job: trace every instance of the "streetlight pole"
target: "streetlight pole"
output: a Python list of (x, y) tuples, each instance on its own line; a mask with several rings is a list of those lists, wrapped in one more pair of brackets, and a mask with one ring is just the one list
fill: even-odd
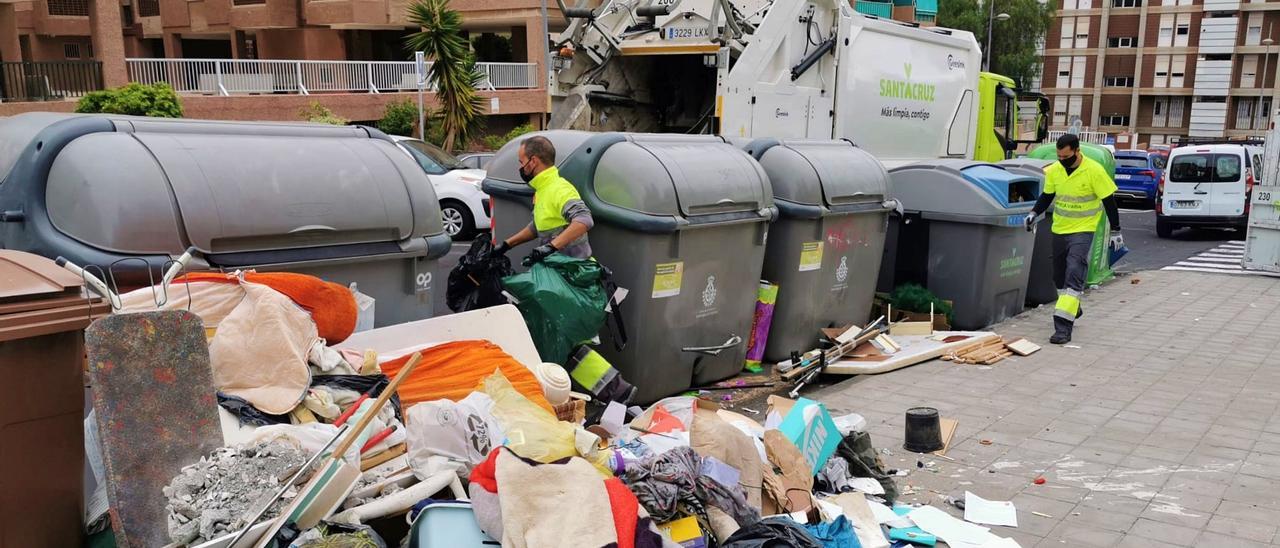
[(1255, 120), (1251, 125), (1251, 129), (1257, 129), (1260, 127), (1265, 127), (1266, 122), (1262, 110), (1262, 105), (1265, 88), (1267, 72), (1269, 68), (1269, 57), (1270, 47), (1275, 41), (1269, 37), (1261, 41), (1264, 46), (1264, 64), (1262, 72), (1257, 78), (1259, 87), (1258, 98), (1255, 113), (1256, 113)]
[[(547, 5), (547, 0), (541, 0), (541, 35), (538, 40), (538, 42), (543, 50), (544, 64), (543, 69), (539, 75), (542, 80), (542, 87), (546, 90), (549, 99), (550, 88), (551, 54), (547, 44), (549, 33), (549, 27)], [(542, 116), (542, 129), (546, 129), (547, 123), (547, 113)]]
[(1001, 13), (997, 15), (994, 12), (994, 0), (987, 0), (989, 7), (989, 14), (986, 41), (986, 45), (984, 53), (983, 71), (990, 71), (992, 35), (993, 33), (993, 23), (995, 20), (1006, 21), (1011, 17), (1006, 13)]

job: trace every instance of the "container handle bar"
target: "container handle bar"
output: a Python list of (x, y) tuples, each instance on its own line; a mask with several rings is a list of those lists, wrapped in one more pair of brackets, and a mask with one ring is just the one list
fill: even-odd
[(743, 342), (743, 338), (735, 334), (731, 334), (730, 338), (723, 344), (718, 346), (698, 347), (687, 347), (681, 348), (682, 352), (686, 352), (697, 353), (711, 356), (715, 356), (724, 350), (737, 346)]

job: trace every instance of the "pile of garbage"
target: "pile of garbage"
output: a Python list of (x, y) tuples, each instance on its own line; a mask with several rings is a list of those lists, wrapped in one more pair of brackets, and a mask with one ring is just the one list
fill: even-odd
[[(272, 501), (256, 500), (260, 494), (274, 490), (287, 478), (300, 469), (307, 458), (301, 449), (289, 443), (274, 441), (244, 446), (220, 448), (207, 458), (185, 468), (163, 491), (167, 501), (169, 533), (173, 542), (180, 544), (197, 544), (237, 531), (246, 524), (240, 522), (240, 518), (249, 514), (250, 510)], [(290, 493), (280, 500), (272, 502), (265, 515), (274, 518), (294, 495)]]

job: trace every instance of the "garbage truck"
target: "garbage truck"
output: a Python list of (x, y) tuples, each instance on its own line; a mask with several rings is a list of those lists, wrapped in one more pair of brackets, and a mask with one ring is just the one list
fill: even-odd
[(570, 7), (557, 0), (569, 23), (554, 57), (552, 128), (606, 131), (719, 134), (728, 138), (849, 139), (891, 168), (917, 160), (950, 157), (994, 162), (1009, 158), (1019, 142), (1040, 142), (1047, 136), (1048, 99), (1042, 95), (1018, 90), (1011, 78), (980, 71), (981, 51), (972, 33), (944, 28), (926, 28), (856, 13), (845, 0), (778, 1), (764, 0), (606, 0), (597, 7)]

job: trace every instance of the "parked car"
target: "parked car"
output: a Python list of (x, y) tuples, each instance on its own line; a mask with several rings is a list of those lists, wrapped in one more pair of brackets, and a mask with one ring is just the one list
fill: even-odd
[(459, 161), (470, 168), (477, 169), (484, 169), (486, 165), (493, 157), (495, 153), (489, 152), (480, 152), (478, 153), (468, 153), (458, 156)]
[(1140, 203), (1142, 206), (1154, 207), (1157, 193), (1157, 186), (1163, 171), (1164, 158), (1157, 154), (1139, 150), (1122, 150), (1115, 154), (1116, 168), (1115, 182), (1118, 188), (1115, 194), (1118, 200)]
[(1160, 238), (1169, 238), (1175, 229), (1188, 226), (1231, 228), (1242, 230), (1247, 227), (1248, 203), (1253, 186), (1260, 183), (1263, 151), (1261, 146), (1232, 144), (1189, 145), (1171, 150), (1165, 176), (1159, 185), (1156, 207), (1156, 232)]
[(487, 230), (489, 226), (489, 197), (479, 187), (485, 176), (484, 170), (470, 168), (455, 157), (436, 146), (418, 139), (399, 136), (392, 136), (398, 145), (421, 166), (431, 180), (440, 203), (441, 213), (445, 231), (456, 241), (470, 239), (479, 230)]

